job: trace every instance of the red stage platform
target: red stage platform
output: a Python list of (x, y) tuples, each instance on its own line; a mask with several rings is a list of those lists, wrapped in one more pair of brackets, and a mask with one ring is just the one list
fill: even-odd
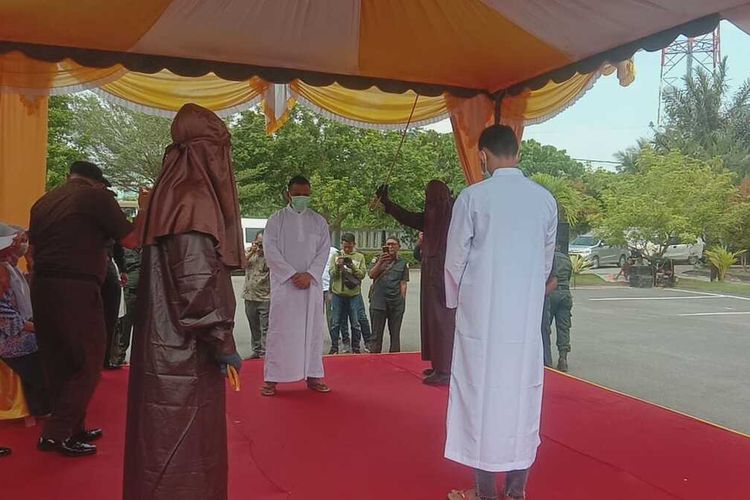
[[(262, 377), (262, 363), (248, 361), (242, 373), (242, 392), (228, 394), (230, 489), (232, 500), (443, 500), (450, 489), (471, 487), (472, 475), (464, 468), (442, 458), (447, 390), (423, 386), (418, 375), (425, 366), (415, 354), (343, 356), (326, 358), (327, 380), (334, 392), (326, 395), (310, 392), (301, 384), (281, 386), (277, 397), (263, 399), (258, 392)], [(550, 371), (546, 376), (542, 427), (543, 441), (527, 492), (528, 500), (660, 500), (664, 499), (739, 500), (750, 499), (750, 439), (702, 422)], [(105, 373), (90, 412), (90, 424), (106, 428), (96, 457), (70, 459), (38, 452), (33, 448), (40, 428), (24, 428), (21, 422), (0, 422), (0, 444), (14, 447), (14, 455), (0, 459), (0, 490), (2, 498), (38, 500), (100, 500), (119, 499), (121, 489), (127, 371)]]

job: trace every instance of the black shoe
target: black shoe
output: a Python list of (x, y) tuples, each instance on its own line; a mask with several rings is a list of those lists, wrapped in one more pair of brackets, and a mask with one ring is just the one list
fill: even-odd
[(425, 376), (429, 376), (433, 374), (434, 373), (434, 369), (432, 368), (427, 368), (422, 371), (422, 374)]
[(12, 452), (13, 451), (9, 448), (4, 447), (0, 447), (0, 457), (7, 456), (11, 454)]
[(103, 437), (103, 430), (100, 428), (94, 428), (92, 429), (84, 430), (72, 436), (72, 440), (86, 443), (95, 441)]
[(96, 446), (80, 441), (76, 441), (71, 438), (62, 441), (41, 437), (37, 446), (38, 450), (45, 452), (57, 452), (65, 456), (76, 457), (91, 455), (95, 454), (97, 450)]
[(450, 382), (450, 376), (451, 375), (447, 374), (434, 373), (423, 379), (423, 383), (427, 385), (434, 386), (448, 386)]
[(335, 355), (339, 353), (338, 349), (332, 348), (331, 348), (328, 353), (330, 355)]

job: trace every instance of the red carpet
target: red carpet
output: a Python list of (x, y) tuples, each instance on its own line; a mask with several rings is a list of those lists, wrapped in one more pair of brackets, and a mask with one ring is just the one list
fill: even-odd
[[(369, 356), (343, 356), (326, 359), (327, 380), (335, 392), (325, 395), (310, 392), (301, 383), (282, 387), (275, 398), (262, 398), (258, 393), (262, 371), (261, 362), (246, 362), (241, 393), (228, 393), (228, 410), (231, 498), (271, 500), (443, 500), (450, 489), (470, 487), (472, 475), (464, 468), (442, 458), (447, 389), (429, 388), (420, 383), (419, 373), (424, 366), (415, 354)], [(528, 489), (528, 500), (659, 500), (663, 499), (738, 500), (750, 498), (750, 439), (550, 371), (546, 379), (543, 422), (543, 441)], [(0, 492), (5, 499), (95, 500), (120, 498), (127, 372), (106, 372), (90, 411), (90, 425), (103, 426), (107, 435), (99, 444), (98, 456), (74, 460), (38, 452), (33, 448), (40, 428), (24, 428), (20, 422), (0, 422), (0, 444), (15, 448), (12, 457), (0, 459)]]

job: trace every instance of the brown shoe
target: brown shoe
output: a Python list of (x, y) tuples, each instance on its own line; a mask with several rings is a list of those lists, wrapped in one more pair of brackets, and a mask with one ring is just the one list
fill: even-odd
[(307, 378), (307, 385), (309, 389), (317, 392), (324, 393), (328, 393), (332, 391), (321, 379), (311, 378)]
[(266, 382), (263, 386), (260, 391), (262, 396), (266, 396), (268, 397), (276, 395), (276, 383), (270, 382)]

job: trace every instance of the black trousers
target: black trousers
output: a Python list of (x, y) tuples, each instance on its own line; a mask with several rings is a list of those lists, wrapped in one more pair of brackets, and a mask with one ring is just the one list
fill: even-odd
[(387, 323), (390, 337), (390, 347), (389, 352), (400, 352), (400, 334), (402, 322), (405, 310), (405, 300), (398, 303), (386, 303), (386, 309), (370, 309), (370, 317), (372, 325), (372, 337), (371, 352), (376, 353), (382, 352), (382, 348), (386, 323)]
[(41, 416), (49, 414), (51, 409), (45, 383), (41, 357), (40, 352), (35, 352), (24, 356), (9, 358), (2, 358), (5, 363), (19, 376), (21, 380), (25, 398), (31, 415), (36, 416)]
[(84, 429), (87, 407), (98, 383), (104, 356), (106, 335), (100, 284), (94, 282), (76, 279), (55, 278), (38, 275), (33, 279), (31, 292), (37, 338), (43, 362), (53, 415), (45, 422), (43, 437), (61, 440), (69, 437)]
[(118, 362), (119, 356), (119, 339), (116, 334), (118, 323), (118, 316), (120, 305), (122, 291), (119, 278), (115, 264), (110, 259), (105, 280), (101, 288), (102, 301), (104, 310), (104, 314), (106, 334), (106, 349), (104, 355), (103, 363), (105, 367)]

